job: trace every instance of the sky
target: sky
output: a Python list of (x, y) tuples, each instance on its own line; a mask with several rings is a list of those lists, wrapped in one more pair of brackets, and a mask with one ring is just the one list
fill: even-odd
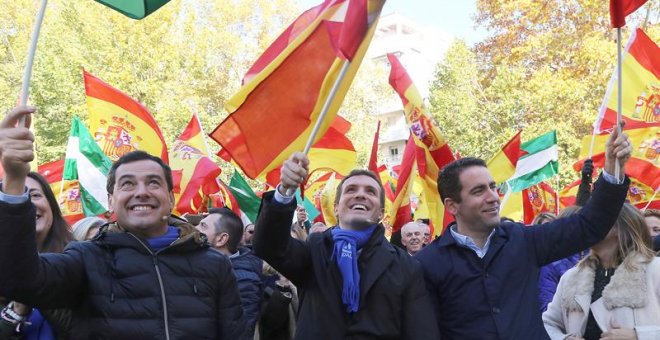
[[(484, 39), (487, 33), (483, 28), (475, 29), (474, 18), (476, 14), (476, 0), (388, 0), (384, 6), (382, 14), (388, 14), (394, 12), (404, 15), (425, 26), (431, 26), (446, 32), (456, 38), (465, 40), (470, 45), (478, 42)], [(300, 5), (303, 9), (307, 9), (322, 3), (322, 0), (297, 0)]]

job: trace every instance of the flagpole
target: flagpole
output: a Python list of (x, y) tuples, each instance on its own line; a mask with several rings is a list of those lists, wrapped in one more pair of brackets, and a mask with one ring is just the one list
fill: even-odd
[[(347, 72), (351, 62), (347, 59), (345, 59), (338, 75), (325, 102), (312, 130), (311, 134), (308, 139), (303, 152), (306, 156), (311, 148), (311, 147), (323, 121), (329, 110), (331, 104)], [(293, 190), (288, 189), (286, 193), (289, 196), (293, 194)]]
[(559, 215), (559, 203), (560, 205), (559, 195), (561, 190), (560, 181), (560, 177), (558, 173), (556, 176), (556, 181), (557, 189), (555, 195), (555, 202), (556, 206), (555, 213), (557, 215)]
[[(621, 32), (621, 28), (617, 26), (617, 81), (618, 85), (617, 94), (617, 120), (616, 127), (618, 135), (620, 136), (622, 132), (621, 128), (622, 106), (622, 56), (621, 39), (622, 41)], [(619, 161), (615, 158), (615, 177), (618, 181), (620, 177), (621, 170)]]
[[(37, 46), (37, 44), (47, 4), (47, 0), (42, 0), (34, 25), (31, 41), (29, 47), (27, 60), (23, 77), (20, 97), (19, 102), (19, 106), (24, 106), (27, 104), (27, 100), (29, 96), (29, 88), (32, 71), (32, 68)], [(20, 118), (18, 126), (25, 126), (25, 119), (24, 116)]]
[(651, 198), (646, 205), (642, 210), (642, 211), (646, 210), (655, 199), (655, 198), (660, 190), (660, 185), (659, 185), (654, 192), (653, 196)]

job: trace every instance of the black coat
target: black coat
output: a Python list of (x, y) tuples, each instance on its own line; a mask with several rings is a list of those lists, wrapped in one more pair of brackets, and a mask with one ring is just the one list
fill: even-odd
[(253, 244), (256, 254), (289, 279), (299, 290), (300, 306), (295, 339), (438, 339), (438, 333), (433, 312), (424, 283), (420, 265), (404, 251), (388, 243), (384, 236), (384, 228), (379, 226), (359, 254), (358, 261), (360, 276), (360, 310), (353, 314), (348, 314), (341, 298), (342, 278), (335, 261), (331, 259), (334, 244), (330, 230), (310, 235), (306, 243), (290, 237), (290, 227), (296, 205), (295, 201), (285, 205), (274, 202), (273, 192), (265, 193), (255, 229)]
[(263, 265), (263, 260), (255, 256), (250, 249), (243, 247), (239, 249), (238, 256), (230, 258), (236, 278), (247, 327), (246, 331), (250, 340), (254, 334), (255, 326), (259, 317), (264, 291), (262, 275)]
[(28, 201), (21, 204), (0, 203), (0, 295), (40, 308), (70, 308), (72, 312), (71, 339), (241, 339), (245, 330), (245, 323), (235, 280), (229, 260), (221, 254), (209, 248), (207, 242), (189, 225), (173, 219), (169, 223), (180, 228), (180, 238), (171, 245), (154, 254), (142, 239), (113, 225), (106, 225), (91, 242), (73, 242), (60, 254), (37, 255), (35, 240), (35, 207)]

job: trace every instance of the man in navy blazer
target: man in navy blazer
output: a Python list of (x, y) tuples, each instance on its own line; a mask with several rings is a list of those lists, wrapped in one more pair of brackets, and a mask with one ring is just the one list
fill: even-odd
[(460, 159), (444, 167), (438, 178), (438, 190), (446, 209), (457, 219), (441, 236), (415, 256), (421, 263), (441, 334), (443, 339), (549, 339), (543, 325), (538, 305), (538, 276), (540, 267), (589, 247), (603, 239), (615, 222), (626, 196), (629, 181), (623, 173), (617, 179), (614, 175), (617, 160), (622, 170), (631, 154), (632, 148), (627, 137), (614, 131), (607, 142), (605, 166), (590, 200), (578, 214), (538, 226), (528, 227), (518, 223), (500, 222), (499, 210), (500, 204), (494, 181), (483, 160), (472, 158)]

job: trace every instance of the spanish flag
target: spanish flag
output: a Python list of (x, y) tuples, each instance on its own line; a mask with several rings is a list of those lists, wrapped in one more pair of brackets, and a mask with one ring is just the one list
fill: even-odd
[(535, 217), (544, 212), (549, 212), (554, 214), (558, 214), (557, 199), (557, 195), (550, 185), (544, 182), (540, 182), (518, 192), (512, 192), (503, 204), (500, 214), (502, 216), (510, 218), (515, 221), (519, 221), (527, 225), (531, 224)]
[(38, 165), (38, 172), (43, 176), (49, 184), (57, 200), (64, 219), (71, 225), (77, 221), (85, 217), (81, 200), (81, 195), (78, 180), (62, 180), (65, 160), (60, 160)]
[(181, 193), (175, 193), (176, 205), (176, 212), (179, 214), (189, 213), (191, 214), (198, 213), (200, 209), (205, 208), (203, 198), (219, 191), (220, 189), (216, 179), (222, 171), (209, 157), (210, 155), (204, 139), (203, 129), (195, 113), (192, 117), (182, 134), (178, 137), (170, 151), (170, 166), (173, 171), (181, 171), (180, 181), (178, 184), (181, 189)]
[[(343, 177), (356, 168), (357, 160), (357, 154), (351, 140), (346, 136), (351, 127), (351, 123), (340, 116), (336, 116), (332, 124), (320, 140), (313, 145), (309, 151), (308, 158), (310, 160), (309, 171), (310, 177), (314, 172), (321, 171), (328, 171), (337, 173)], [(280, 180), (281, 165), (271, 171), (266, 176), (266, 181), (271, 187), (276, 187)]]
[(416, 151), (415, 142), (411, 134), (404, 150), (394, 199), (390, 209), (385, 218), (389, 217), (393, 233), (398, 232), (405, 223), (412, 221), (412, 211), (410, 197), (412, 193), (412, 187), (417, 166), (415, 161)]
[(487, 162), (487, 166), (496, 183), (500, 183), (504, 182), (513, 176), (515, 172), (517, 163), (521, 155), (521, 138), (520, 136), (522, 131), (520, 131), (514, 135), (496, 155)]
[(90, 132), (103, 151), (112, 161), (116, 161), (121, 156), (131, 151), (140, 150), (161, 158), (164, 162), (168, 163), (168, 157), (167, 146), (159, 127), (152, 116), (143, 105), (89, 73), (83, 70), (89, 117)]
[[(622, 118), (625, 122), (625, 130), (660, 126), (660, 47), (654, 42), (640, 29), (636, 29), (631, 35), (625, 49), (622, 62)], [(616, 90), (616, 70), (611, 78), (594, 127), (595, 133), (601, 134), (609, 132), (616, 125), (617, 95), (612, 95)]]
[[(250, 68), (243, 81), (243, 87), (224, 104), (230, 114), (210, 135), (217, 141), (249, 178), (261, 178), (284, 162), (293, 152), (303, 150), (333, 86), (338, 81), (341, 71), (345, 71), (314, 141), (318, 142), (331, 125), (371, 41), (384, 0), (326, 0), (320, 5), (305, 12), (288, 27)], [(351, 61), (344, 70), (345, 60)]]
[(429, 212), (433, 235), (440, 235), (445, 226), (452, 222), (454, 218), (446, 212), (437, 189), (437, 181), (440, 170), (449, 163), (455, 160), (453, 153), (441, 134), (438, 127), (434, 125), (428, 115), (421, 96), (404, 68), (394, 54), (387, 54), (388, 59), (391, 65), (389, 80), (390, 84), (399, 95), (403, 103), (407, 123), (410, 127), (411, 135), (416, 146), (415, 155), (418, 172), (423, 184), (423, 197)]

